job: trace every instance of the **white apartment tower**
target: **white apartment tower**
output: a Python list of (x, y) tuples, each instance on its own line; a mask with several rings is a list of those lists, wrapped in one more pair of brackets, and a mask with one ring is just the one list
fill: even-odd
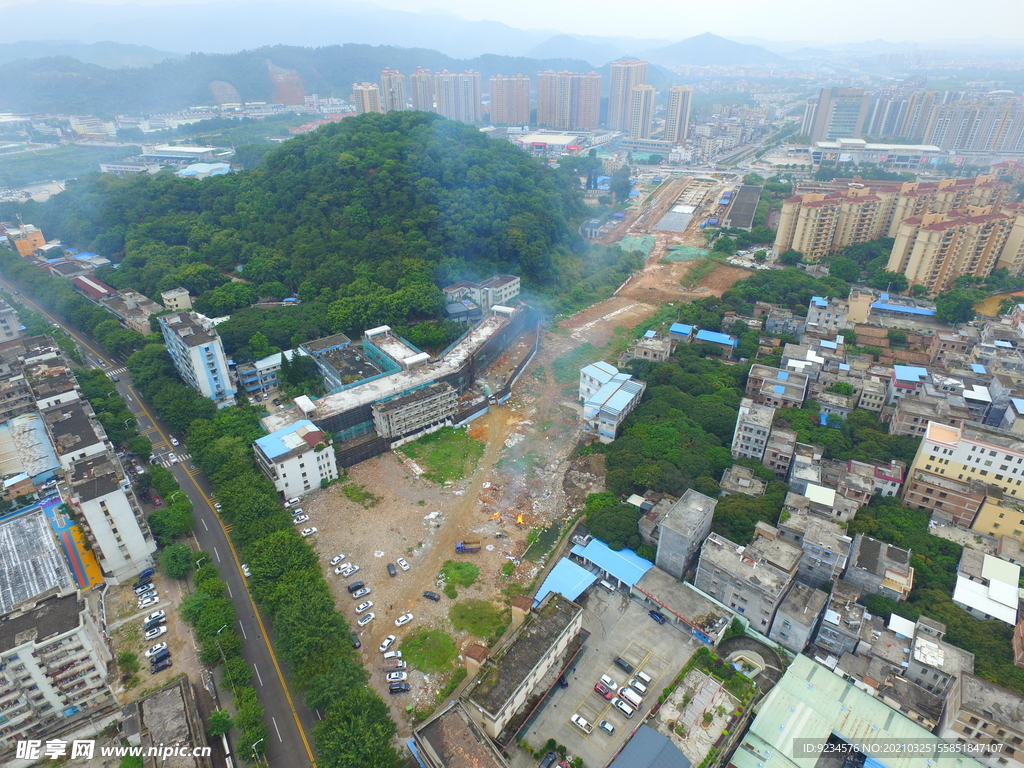
[(300, 496), (309, 491), (320, 488), (321, 482), (337, 479), (338, 473), (334, 450), (331, 446), (330, 435), (324, 433), (310, 420), (301, 420), (295, 423), (256, 440), (254, 446), (257, 464), (284, 497)]
[(481, 97), (481, 78), (479, 72), (469, 71), (459, 74), (451, 73), (446, 70), (435, 75), (435, 90), (437, 106), (437, 112), (448, 119), (459, 121), (469, 124), (478, 124), (482, 120)]
[(381, 104), (383, 112), (396, 111), (405, 111), (408, 107), (405, 78), (400, 72), (387, 68), (381, 74)]
[(434, 111), (434, 103), (433, 76), (431, 70), (417, 67), (415, 72), (410, 75), (410, 93), (412, 110), (420, 111)]
[(159, 321), (167, 349), (177, 370), (184, 381), (206, 397), (214, 400), (219, 408), (235, 405), (235, 397), (227, 361), (222, 342), (210, 320), (202, 315), (192, 312), (180, 312), (159, 317)]
[(381, 105), (381, 93), (380, 88), (376, 84), (363, 82), (365, 83), (353, 84), (351, 99), (355, 107), (357, 114), (376, 113), (382, 112)]
[(531, 80), (527, 75), (508, 76), (498, 75), (490, 78), (489, 83), (490, 109), (490, 123), (512, 126), (522, 126), (530, 124), (530, 102)]
[(653, 123), (655, 99), (656, 92), (654, 86), (648, 85), (637, 85), (632, 90), (628, 130), (630, 138), (638, 138), (645, 139), (651, 137)]
[(608, 129), (618, 131), (628, 131), (630, 127), (631, 110), (634, 86), (646, 84), (647, 62), (636, 60), (624, 60), (611, 63), (607, 125)]
[(689, 124), (692, 100), (692, 89), (687, 86), (676, 86), (669, 89), (668, 94), (668, 106), (663, 138), (667, 141), (682, 142), (688, 138)]

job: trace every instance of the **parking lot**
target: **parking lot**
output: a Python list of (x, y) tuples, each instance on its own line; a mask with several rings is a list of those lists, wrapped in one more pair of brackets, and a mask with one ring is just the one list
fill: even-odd
[[(521, 736), (534, 748), (539, 748), (550, 738), (566, 746), (570, 754), (581, 756), (587, 766), (604, 766), (621, 747), (625, 740), (640, 725), (662, 691), (701, 645), (670, 625), (659, 625), (647, 615), (647, 608), (619, 593), (611, 595), (597, 588), (582, 601), (585, 609), (583, 627), (590, 635), (586, 642), (586, 649), (567, 678), (570, 685), (565, 689), (556, 688), (533, 723)], [(618, 656), (640, 671), (652, 678), (641, 708), (629, 719), (593, 689), (604, 674), (621, 686), (632, 677), (613, 662)], [(531, 768), (536, 762), (520, 749), (513, 753), (512, 768)], [(570, 718), (577, 713), (595, 727), (593, 733), (586, 734), (570, 722)], [(609, 735), (598, 727), (602, 719), (614, 726), (614, 733)]]

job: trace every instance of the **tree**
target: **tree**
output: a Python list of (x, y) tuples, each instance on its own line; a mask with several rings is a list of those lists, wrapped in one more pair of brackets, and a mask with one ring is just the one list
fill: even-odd
[(623, 202), (627, 200), (632, 187), (630, 179), (632, 173), (631, 168), (627, 165), (616, 170), (612, 175), (609, 187), (617, 202)]
[(855, 282), (859, 280), (861, 276), (862, 270), (861, 266), (855, 260), (842, 256), (837, 256), (828, 263), (830, 275), (848, 282)]
[(952, 325), (969, 322), (974, 319), (976, 315), (973, 306), (977, 299), (973, 291), (959, 289), (940, 295), (936, 300), (936, 315), (939, 319)]
[(894, 345), (906, 345), (908, 340), (907, 333), (893, 329), (887, 332), (887, 339)]
[(185, 543), (179, 542), (171, 544), (162, 550), (158, 556), (158, 562), (162, 571), (170, 578), (177, 580), (182, 580), (195, 568), (192, 549)]
[(926, 286), (919, 284), (914, 284), (910, 290), (913, 296), (918, 297), (924, 296), (928, 293), (928, 289)]
[(321, 764), (328, 768), (397, 768), (402, 759), (391, 743), (397, 728), (389, 716), (388, 707), (373, 689), (358, 687), (351, 690), (327, 710), (325, 718), (314, 726), (314, 738)]
[(793, 249), (789, 249), (780, 254), (779, 259), (780, 263), (787, 266), (795, 266), (803, 262), (804, 255), (800, 252)]
[(207, 729), (208, 735), (215, 737), (220, 736), (229, 732), (233, 724), (232, 719), (227, 711), (222, 709), (216, 709), (211, 712)]

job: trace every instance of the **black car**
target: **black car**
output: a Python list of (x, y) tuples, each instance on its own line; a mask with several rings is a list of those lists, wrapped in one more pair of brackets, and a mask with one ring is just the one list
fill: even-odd
[(347, 589), (349, 593), (353, 593), (360, 589), (362, 589), (365, 585), (363, 581), (358, 581), (348, 585)]
[(171, 655), (169, 650), (165, 648), (150, 658), (150, 662), (151, 666), (155, 666), (160, 663), (170, 658)]
[(614, 663), (630, 675), (634, 672), (634, 667), (620, 657), (615, 657)]
[(405, 682), (394, 682), (389, 685), (389, 693), (392, 694), (405, 693), (410, 691), (411, 687), (409, 683)]
[(551, 768), (554, 764), (557, 757), (557, 753), (552, 751), (547, 753), (537, 768)]
[(361, 649), (361, 641), (357, 632), (350, 632), (353, 646), (354, 649)]
[(137, 592), (141, 587), (148, 586), (152, 583), (150, 577), (145, 579), (141, 579), (134, 584), (133, 585), (133, 591)]
[(391, 563), (387, 563), (387, 568), (388, 572), (391, 577), (396, 577), (397, 573), (395, 566)]
[(648, 615), (653, 619), (660, 625), (666, 624), (666, 618), (662, 614), (655, 610), (649, 610)]
[(151, 673), (155, 674), (171, 667), (172, 665), (172, 660), (168, 657), (162, 661), (157, 664), (151, 666)]
[(146, 632), (157, 627), (162, 626), (166, 624), (166, 617), (161, 617), (144, 623), (143, 627), (143, 631)]
[(564, 675), (563, 675), (558, 678), (558, 683), (560, 687), (564, 689), (570, 685)]
[(440, 601), (441, 597), (438, 593), (430, 591), (426, 591), (425, 591), (422, 596), (432, 601), (436, 602)]

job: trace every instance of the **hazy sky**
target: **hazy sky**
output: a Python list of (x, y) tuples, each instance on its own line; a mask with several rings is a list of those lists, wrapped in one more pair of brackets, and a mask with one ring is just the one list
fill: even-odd
[[(470, 20), (493, 19), (521, 29), (548, 29), (580, 34), (616, 35), (677, 40), (709, 31), (723, 36), (749, 36), (781, 41), (849, 42), (882, 39), (890, 41), (967, 39), (988, 36), (1024, 40), (1024, 2), (1020, 0), (973, 0), (965, 5), (961, 0), (858, 0), (846, 3), (826, 2), (822, 0), (722, 0), (718, 2), (697, 2), (693, 0), (649, 0), (631, 3), (620, 0), (590, 0), (584, 3), (561, 0), (518, 0), (498, 3), (493, 0), (370, 0), (369, 4), (415, 12), (429, 10), (452, 13)], [(114, 5), (129, 2), (139, 5), (202, 4), (208, 0), (83, 0), (89, 2)], [(331, 0), (292, 0), (291, 5), (332, 5)], [(0, 7), (24, 4), (27, 0), (0, 0)]]

